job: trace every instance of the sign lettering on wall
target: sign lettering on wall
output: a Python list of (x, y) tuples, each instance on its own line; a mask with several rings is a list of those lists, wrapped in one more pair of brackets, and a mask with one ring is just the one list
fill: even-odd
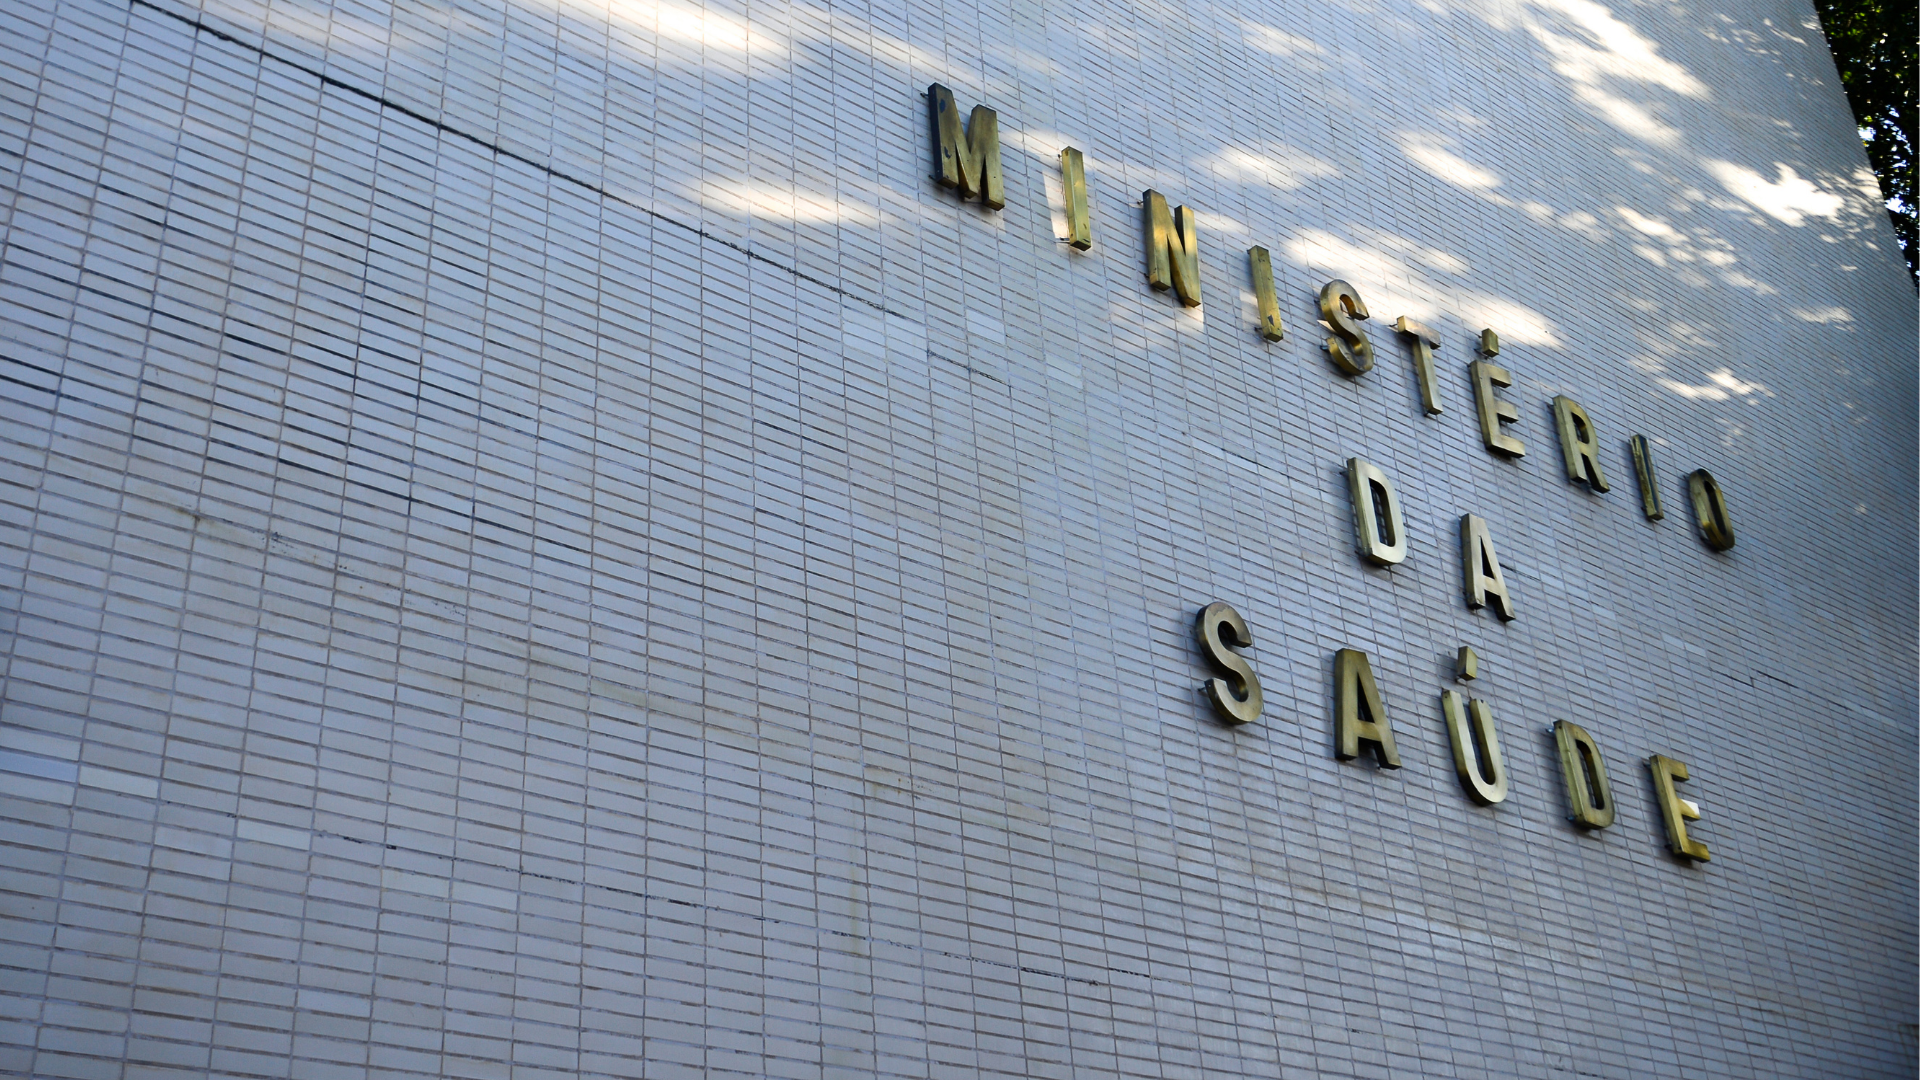
[[(997, 112), (981, 103), (963, 126), (952, 92), (936, 83), (927, 92), (936, 183), (997, 211), (1005, 206)], [(1367, 653), (1346, 647), (1334, 655), (1334, 755), (1344, 761), (1370, 755), (1381, 769), (1401, 768), (1392, 723)], [(1195, 627), (1201, 653), (1218, 674), (1201, 688), (1220, 720), (1235, 726), (1255, 722), (1263, 710), (1263, 693), (1251, 661), (1237, 650), (1252, 648), (1253, 635), (1245, 619), (1227, 603), (1215, 601), (1198, 612)], [(1156, 290), (1171, 291), (1187, 309), (1202, 306), (1199, 216), (1189, 205), (1172, 206), (1161, 192), (1148, 189), (1141, 201), (1146, 280)], [(1448, 689), (1438, 698), (1460, 784), (1470, 800), (1489, 808), (1505, 801), (1511, 785), (1490, 703)], [(1402, 563), (1409, 548), (1405, 514), (1396, 487), (1385, 470), (1356, 455), (1346, 467), (1358, 558), (1375, 566)], [(1615, 804), (1600, 746), (1583, 727), (1561, 719), (1552, 725), (1571, 821), (1588, 830), (1608, 829), (1615, 821)], [(1498, 333), (1487, 327), (1477, 342), (1479, 356), (1467, 365), (1481, 441), (1490, 453), (1515, 461), (1524, 458), (1527, 444), (1509, 429), (1521, 416), (1519, 405), (1499, 392), (1514, 387), (1514, 375), (1495, 361), (1502, 351)], [(1357, 380), (1373, 370), (1377, 356), (1366, 326), (1372, 317), (1357, 287), (1337, 277), (1322, 284), (1317, 297), (1328, 359), (1343, 375)], [(1518, 614), (1486, 519), (1466, 512), (1459, 527), (1463, 592), (1470, 608), (1491, 607), (1503, 624)], [(1562, 393), (1551, 402), (1567, 482), (1601, 496), (1609, 491), (1597, 426), (1581, 403)], [(1672, 854), (1698, 863), (1709, 860), (1707, 847), (1687, 834), (1686, 822), (1700, 819), (1698, 805), (1677, 795), (1675, 785), (1690, 778), (1684, 763), (1656, 753), (1647, 762)], [(1735, 541), (1724, 492), (1707, 469), (1696, 470), (1687, 477), (1688, 501), (1699, 537), (1712, 552), (1730, 551)], [(1093, 246), (1084, 154), (1070, 146), (1059, 153), (1068, 246), (1083, 253)], [(1438, 333), (1403, 315), (1390, 328), (1407, 341), (1425, 416), (1444, 416), (1434, 353), (1443, 345)], [(1257, 335), (1266, 342), (1280, 342), (1285, 336), (1271, 254), (1257, 245), (1247, 251), (1248, 272), (1258, 311)], [(1628, 442), (1646, 520), (1664, 519), (1649, 440), (1637, 433)], [(1456, 675), (1463, 681), (1476, 679), (1479, 657), (1463, 646)]]

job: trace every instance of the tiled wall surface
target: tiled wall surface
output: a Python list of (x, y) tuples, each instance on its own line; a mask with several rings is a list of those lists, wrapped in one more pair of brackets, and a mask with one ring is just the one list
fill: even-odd
[[(1916, 306), (1809, 5), (1564, 0), (921, 2), (10, 0), (0, 18), (0, 1071), (48, 1076), (1198, 1077), (1907, 1077), (1916, 1069)], [(929, 181), (924, 89), (936, 81), (999, 110), (1008, 206), (964, 205)], [(1513, 778), (1507, 803), (1476, 807), (1456, 780), (1437, 702), (1459, 645), (1476, 647)], [(1246, 616), (1268, 705), (1258, 724), (1230, 730), (1208, 715), (1191, 621), (1213, 599)], [(1332, 756), (1332, 654), (1369, 653), (1406, 763), (1396, 773)], [(1204, 306), (1190, 311), (1143, 281), (1138, 201), (1149, 186), (1200, 212)], [(1383, 466), (1406, 500), (1412, 554), (1389, 571), (1355, 557), (1342, 468), (1355, 455)], [(1593, 835), (1569, 825), (1548, 725), (1564, 718), (1594, 732), (1616, 784), (1618, 824)], [(1464, 368), (1482, 326), (1501, 332), (1528, 455), (1504, 461), (1481, 447)], [(1321, 349), (1314, 292), (1338, 275), (1370, 304), (1379, 367), (1350, 380)], [(1455, 525), (1464, 512), (1487, 518), (1520, 609), (1510, 625), (1464, 604)], [(1709, 864), (1669, 857), (1644, 760), (1660, 752), (1687, 762)], [(1611, 494), (1566, 482), (1548, 404), (1559, 392), (1584, 402), (1604, 439)], [(1739, 546), (1713, 554), (1688, 525), (1684, 476), (1705, 466), (1727, 490)], [(1445, 413), (1422, 415), (1405, 347), (1385, 328), (1403, 314), (1438, 330)], [(1064, 144), (1087, 154), (1095, 246), (1068, 249), (1056, 160)], [(1272, 249), (1288, 338), (1258, 340), (1244, 251)], [(1668, 518), (1642, 518), (1625, 440), (1653, 438)]]

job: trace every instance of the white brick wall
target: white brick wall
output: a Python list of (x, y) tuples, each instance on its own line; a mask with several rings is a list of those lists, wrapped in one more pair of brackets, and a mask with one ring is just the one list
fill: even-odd
[[(0, 1070), (49, 1076), (1504, 1077), (1911, 1076), (1916, 1066), (1916, 307), (1810, 8), (1799, 0), (1727, 11), (1560, 0), (1445, 5), (1021, 5), (293, 4), (20, 0), (0, 11), (0, 867)], [(922, 91), (935, 80), (1000, 112), (1009, 206), (991, 214), (933, 187)], [(1477, 808), (1458, 789), (1437, 702), (1461, 643), (1477, 648), (1514, 781), (1507, 803)], [(1219, 598), (1248, 618), (1268, 707), (1259, 724), (1228, 731), (1206, 713), (1191, 618)], [(1369, 652), (1407, 765), (1391, 773), (1331, 756), (1332, 652)], [(1137, 200), (1147, 186), (1201, 212), (1205, 306), (1190, 312), (1143, 282)], [(1354, 455), (1387, 468), (1406, 502), (1412, 554), (1389, 571), (1354, 555), (1342, 467)], [(1567, 824), (1548, 723), (1582, 723), (1607, 751), (1621, 820), (1592, 836)], [(1509, 463), (1481, 449), (1464, 367), (1482, 325), (1500, 330), (1529, 455)], [(1339, 275), (1371, 305), (1379, 368), (1350, 381), (1318, 349), (1314, 292)], [(1520, 606), (1511, 625), (1463, 604), (1454, 524), (1467, 511), (1488, 518)], [(1642, 761), (1656, 751), (1688, 762), (1710, 864), (1671, 860)], [(1558, 392), (1582, 401), (1606, 440), (1611, 495), (1565, 483), (1548, 402)], [(1687, 525), (1684, 475), (1702, 466), (1728, 490), (1739, 546), (1713, 555)], [(1439, 330), (1446, 413), (1423, 417), (1406, 349), (1385, 327), (1403, 313)], [(1055, 161), (1063, 144), (1086, 151), (1096, 246), (1068, 251)], [(1244, 249), (1272, 249), (1288, 339), (1258, 341)], [(1625, 441), (1653, 437), (1669, 518), (1642, 520)]]

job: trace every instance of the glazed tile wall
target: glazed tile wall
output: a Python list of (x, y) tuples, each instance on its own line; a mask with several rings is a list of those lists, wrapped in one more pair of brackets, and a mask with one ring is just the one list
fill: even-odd
[[(1400, 3), (773, 4), (19, 0), (0, 11), (0, 817), (0, 1070), (49, 1076), (1726, 1077), (1911, 1076), (1916, 1066), (1916, 307), (1810, 8), (1531, 0)], [(925, 88), (999, 110), (1009, 205), (963, 205), (928, 181)], [(1506, 804), (1477, 808), (1455, 781), (1437, 702), (1459, 645), (1475, 646), (1514, 779)], [(1248, 618), (1268, 708), (1258, 725), (1227, 730), (1205, 711), (1192, 616), (1217, 598)], [(1331, 756), (1332, 653), (1370, 653), (1406, 766), (1389, 773)], [(1143, 282), (1137, 202), (1149, 186), (1200, 212), (1205, 306), (1187, 311)], [(1354, 455), (1386, 468), (1407, 504), (1412, 554), (1389, 571), (1354, 556), (1342, 467)], [(1582, 723), (1607, 752), (1620, 821), (1599, 835), (1568, 825), (1547, 724)], [(1464, 368), (1481, 326), (1500, 330), (1528, 456), (1510, 463), (1481, 448)], [(1339, 275), (1371, 305), (1379, 368), (1349, 380), (1320, 351), (1313, 294)], [(1454, 524), (1470, 511), (1489, 520), (1520, 610), (1510, 625), (1463, 603)], [(1643, 760), (1656, 751), (1688, 762), (1710, 864), (1668, 857)], [(1547, 403), (1560, 392), (1583, 401), (1606, 440), (1610, 495), (1565, 483)], [(1728, 490), (1739, 546), (1714, 555), (1686, 523), (1684, 475), (1703, 466)], [(1384, 327), (1404, 314), (1439, 330), (1445, 413), (1423, 416), (1405, 350)], [(1068, 250), (1055, 160), (1065, 144), (1087, 153), (1095, 248)], [(1261, 343), (1243, 253), (1271, 248), (1289, 337)], [(1625, 441), (1653, 438), (1669, 517), (1641, 518)]]

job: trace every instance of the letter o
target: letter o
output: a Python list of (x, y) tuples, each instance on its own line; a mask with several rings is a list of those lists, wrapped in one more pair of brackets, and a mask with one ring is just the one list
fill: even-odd
[(1699, 469), (1688, 476), (1688, 487), (1695, 520), (1703, 542), (1714, 551), (1727, 551), (1735, 546), (1735, 535), (1731, 525), (1723, 492), (1711, 474), (1706, 469)]

